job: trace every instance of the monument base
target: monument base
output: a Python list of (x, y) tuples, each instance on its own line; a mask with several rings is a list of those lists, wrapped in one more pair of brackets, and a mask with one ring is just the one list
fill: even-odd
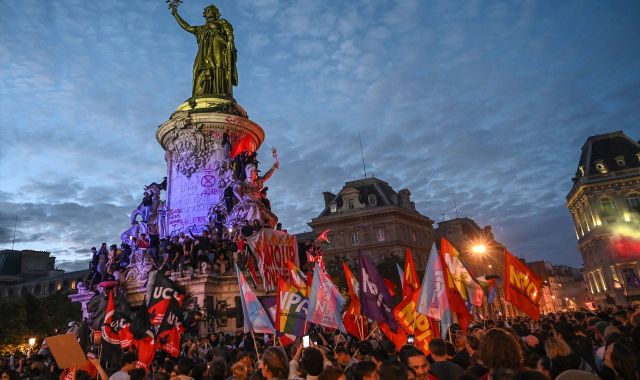
[[(208, 273), (202, 274), (197, 271), (192, 275), (191, 270), (186, 270), (181, 277), (179, 272), (172, 272), (170, 276), (177, 284), (188, 290), (192, 297), (196, 299), (200, 310), (202, 310), (207, 322), (206, 327), (213, 332), (233, 333), (238, 330), (243, 328), (243, 317), (237, 276), (232, 272), (222, 275)], [(143, 304), (146, 293), (146, 286), (136, 284), (126, 285), (124, 290), (131, 307), (138, 307)], [(277, 296), (276, 292), (267, 292), (256, 290), (257, 296)]]

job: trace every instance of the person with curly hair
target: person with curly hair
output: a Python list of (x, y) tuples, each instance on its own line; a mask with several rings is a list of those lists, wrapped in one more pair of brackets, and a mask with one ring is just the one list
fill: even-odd
[(521, 345), (514, 336), (505, 330), (500, 328), (491, 328), (486, 334), (480, 345), (478, 354), (481, 361), (490, 371), (482, 377), (481, 380), (494, 379), (496, 374), (502, 374), (506, 372), (515, 373), (521, 370), (524, 358), (523, 350)]

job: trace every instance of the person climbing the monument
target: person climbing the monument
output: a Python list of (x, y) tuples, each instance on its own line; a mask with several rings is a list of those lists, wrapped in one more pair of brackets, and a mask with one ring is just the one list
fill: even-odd
[(229, 136), (229, 130), (227, 129), (223, 134), (221, 145), (222, 145), (224, 152), (224, 157), (225, 159), (229, 159), (230, 157), (232, 145), (231, 144)]
[(271, 211), (271, 204), (267, 194), (268, 190), (268, 187), (263, 187), (260, 192), (261, 196), (261, 201), (267, 210)]
[(149, 219), (151, 212), (151, 207), (153, 203), (152, 195), (151, 191), (147, 190), (145, 190), (142, 201), (139, 207), (141, 207), (141, 213), (142, 221), (146, 223)]

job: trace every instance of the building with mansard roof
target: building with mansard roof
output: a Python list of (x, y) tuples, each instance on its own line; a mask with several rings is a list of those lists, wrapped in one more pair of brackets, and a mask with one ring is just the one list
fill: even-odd
[(640, 144), (620, 131), (588, 137), (583, 146), (572, 187), (566, 197), (567, 202), (566, 206), (571, 213), (575, 227), (578, 246), (584, 265), (584, 277), (594, 301), (602, 306), (613, 303), (624, 304), (640, 300)]
[(318, 216), (308, 223), (316, 236), (326, 229), (331, 229), (328, 235), (329, 243), (322, 245), (325, 252), (325, 261), (329, 262), (333, 261), (337, 262), (345, 260), (353, 264), (357, 258), (357, 254), (359, 250), (369, 254), (373, 260), (379, 263), (386, 258), (394, 257), (404, 261), (405, 250), (410, 247), (418, 271), (424, 271), (434, 238), (433, 220), (417, 211), (408, 189), (402, 189), (397, 192), (386, 182), (375, 177), (346, 182), (338, 193), (324, 192), (324, 207)]

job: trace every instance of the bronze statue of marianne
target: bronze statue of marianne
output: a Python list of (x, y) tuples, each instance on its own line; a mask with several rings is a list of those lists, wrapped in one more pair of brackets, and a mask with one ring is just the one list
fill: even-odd
[(177, 13), (177, 6), (171, 7), (173, 15), (183, 29), (195, 35), (197, 39), (198, 48), (193, 67), (193, 82), (192, 97), (205, 96), (211, 96), (232, 98), (233, 86), (238, 84), (236, 61), (236, 51), (232, 26), (227, 20), (220, 18), (220, 13), (217, 7), (213, 5), (209, 5), (204, 9), (205, 25), (199, 26), (191, 26)]

